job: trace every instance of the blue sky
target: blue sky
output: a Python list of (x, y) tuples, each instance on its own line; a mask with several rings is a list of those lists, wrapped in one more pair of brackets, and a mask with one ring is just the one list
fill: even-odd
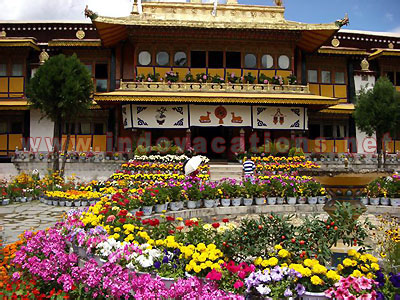
[[(400, 33), (400, 0), (302, 0), (283, 0), (286, 8), (285, 17), (290, 20), (308, 23), (329, 23), (343, 17), (347, 11), (349, 15), (350, 21), (350, 25), (344, 28), (353, 29), (375, 31), (395, 31)], [(252, 4), (269, 5), (273, 0), (239, 0), (239, 3), (248, 4)]]
[[(353, 29), (375, 31), (383, 31), (400, 32), (400, 0), (287, 0), (283, 0), (286, 7), (285, 19), (308, 23), (329, 23), (344, 17), (346, 11), (349, 15), (351, 25), (346, 28)], [(133, 0), (10, 0), (0, 0), (0, 20), (84, 20), (83, 12), (86, 4), (93, 10), (104, 16), (127, 16), (131, 10)], [(238, 0), (240, 4), (273, 5), (273, 0)], [(214, 0), (204, 0), (202, 1), (209, 2)]]

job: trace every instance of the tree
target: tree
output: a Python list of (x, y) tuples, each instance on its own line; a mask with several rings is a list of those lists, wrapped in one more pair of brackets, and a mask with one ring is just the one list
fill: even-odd
[(373, 89), (367, 90), (363, 89), (357, 97), (357, 101), (353, 115), (358, 128), (370, 136), (375, 133), (377, 141), (378, 163), (378, 168), (381, 168), (382, 143), (384, 135), (388, 132), (392, 137), (396, 131), (396, 127), (400, 125), (400, 95), (387, 77), (380, 77), (377, 81)]
[(53, 171), (59, 170), (59, 151), (61, 147), (60, 138), (60, 128), (65, 122), (67, 125), (67, 138), (65, 143), (63, 161), (61, 171), (62, 175), (65, 167), (66, 154), (69, 146), (71, 125), (78, 115), (83, 113), (88, 110), (92, 102), (91, 97), (93, 90), (93, 84), (90, 73), (87, 69), (79, 60), (75, 54), (68, 57), (62, 54), (52, 57), (41, 66), (30, 81), (27, 88), (27, 96), (32, 107), (40, 110), (44, 116), (50, 118), (54, 123), (54, 129), (53, 144), (54, 158)]

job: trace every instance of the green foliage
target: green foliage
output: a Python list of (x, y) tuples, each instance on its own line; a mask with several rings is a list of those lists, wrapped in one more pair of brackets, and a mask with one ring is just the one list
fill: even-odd
[(304, 156), (304, 153), (302, 148), (292, 147), (289, 151), (288, 155), (289, 157), (300, 156)]
[(75, 55), (68, 57), (62, 54), (52, 57), (41, 66), (30, 81), (27, 88), (27, 96), (32, 107), (38, 109), (53, 121), (57, 121), (62, 120), (68, 122), (72, 120), (77, 116), (89, 108), (91, 104), (91, 95), (93, 91), (93, 85), (90, 74), (85, 66), (79, 60)]

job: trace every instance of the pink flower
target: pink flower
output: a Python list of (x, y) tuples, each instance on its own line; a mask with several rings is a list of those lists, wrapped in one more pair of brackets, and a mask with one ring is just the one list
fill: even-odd
[(207, 75), (203, 75), (203, 79), (206, 80), (207, 79)]
[(234, 285), (234, 288), (237, 289), (241, 288), (244, 284), (243, 283), (241, 280), (237, 280)]
[(106, 219), (106, 223), (109, 223), (114, 221), (116, 217), (114, 216), (116, 215), (111, 215)]
[(269, 83), (267, 79), (265, 79), (264, 82), (264, 84), (268, 84)]
[(362, 300), (371, 300), (373, 299), (371, 295), (372, 294), (364, 294), (362, 295), (357, 299)]
[(207, 274), (206, 279), (214, 280), (218, 281), (221, 280), (222, 275), (223, 274), (219, 272), (214, 269), (212, 271)]
[(235, 76), (235, 74), (233, 73), (231, 73), (231, 78), (234, 78)]
[(369, 280), (369, 279), (365, 277), (361, 277), (358, 282), (361, 289), (366, 290), (368, 290), (372, 288), (371, 280)]

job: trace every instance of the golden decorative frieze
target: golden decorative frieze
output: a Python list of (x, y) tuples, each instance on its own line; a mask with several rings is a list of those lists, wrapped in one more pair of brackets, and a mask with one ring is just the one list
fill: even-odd
[(122, 82), (120, 85), (120, 90), (125, 91), (139, 91), (144, 92), (148, 91), (155, 92), (201, 92), (236, 93), (287, 93), (310, 94), (309, 87), (301, 85), (284, 85), (262, 84), (245, 84), (205, 83), (173, 83), (169, 84), (165, 82)]
[(169, 26), (201, 28), (237, 28), (272, 29), (295, 30), (337, 30), (338, 28), (334, 23), (328, 24), (308, 24), (290, 21), (285, 20), (284, 15), (285, 8), (280, 6), (235, 5), (226, 4), (218, 5), (216, 17), (212, 15), (213, 7), (213, 3), (158, 3), (150, 2), (148, 3), (142, 3), (143, 13), (139, 14), (135, 13), (127, 17), (122, 17), (118, 18), (98, 16), (93, 22), (121, 25), (152, 26)]
[(76, 33), (76, 37), (80, 40), (82, 40), (85, 36), (85, 32), (82, 30), (78, 30)]
[(30, 47), (38, 51), (40, 51), (40, 49), (34, 39), (29, 39), (7, 38), (3, 38), (5, 39), (0, 39), (0, 47)]
[(52, 40), (54, 41), (49, 41), (48, 44), (49, 47), (99, 47), (102, 45), (100, 40)]

